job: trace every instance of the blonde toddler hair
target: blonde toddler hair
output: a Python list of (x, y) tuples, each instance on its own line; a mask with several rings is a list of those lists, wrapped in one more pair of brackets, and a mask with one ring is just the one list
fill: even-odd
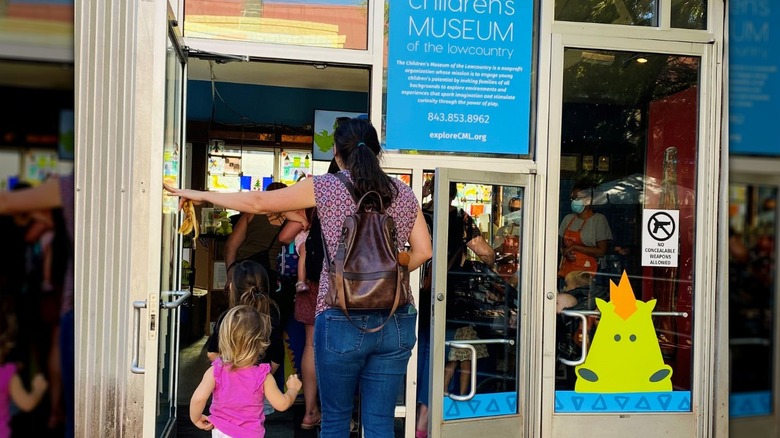
[(247, 305), (239, 305), (230, 309), (223, 319), (219, 332), (219, 344), (220, 356), (223, 363), (235, 369), (245, 368), (256, 364), (259, 358), (264, 354), (270, 343), (270, 335), (272, 329), (270, 315), (260, 313), (257, 309)]

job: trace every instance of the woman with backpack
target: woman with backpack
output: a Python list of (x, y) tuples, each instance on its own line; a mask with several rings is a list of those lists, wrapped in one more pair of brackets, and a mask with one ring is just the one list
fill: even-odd
[[(334, 157), (341, 170), (337, 175), (327, 174), (304, 180), (290, 187), (270, 192), (216, 193), (165, 187), (171, 194), (196, 203), (206, 201), (235, 210), (263, 214), (316, 207), (321, 224), (327, 254), (319, 284), (314, 333), (315, 358), (322, 406), (322, 437), (348, 437), (356, 389), (360, 387), (361, 403), (361, 422), (367, 437), (393, 437), (395, 404), (404, 381), (408, 360), (415, 342), (417, 312), (414, 307), (407, 275), (401, 277), (402, 304), (395, 309), (350, 310), (348, 316), (329, 299), (330, 286), (329, 261), (338, 256), (337, 250), (346, 218), (356, 213), (358, 204), (355, 199), (363, 199), (361, 211), (371, 210), (382, 212), (391, 217), (395, 225), (395, 246), (399, 253), (398, 260), (406, 270), (414, 270), (431, 257), (431, 239), (420, 206), (411, 189), (401, 181), (390, 177), (381, 168), (379, 160), (382, 151), (375, 128), (367, 120), (349, 119), (340, 124), (334, 134)], [(354, 196), (339, 175), (350, 181)], [(408, 241), (410, 248), (404, 252), (403, 247)]]

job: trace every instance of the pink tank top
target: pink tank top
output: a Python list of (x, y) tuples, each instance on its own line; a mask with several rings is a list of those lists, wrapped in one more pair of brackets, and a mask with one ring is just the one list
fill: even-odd
[(253, 438), (265, 436), (264, 421), (264, 398), (263, 385), (266, 377), (270, 372), (270, 364), (265, 363), (245, 368), (233, 370), (222, 362), (219, 357), (212, 363), (215, 382), (209, 420), (220, 431), (234, 438), (252, 437)]
[(16, 366), (12, 363), (8, 363), (0, 365), (0, 438), (6, 438), (10, 437), (10, 422), (11, 418), (10, 411), (10, 382), (16, 372)]

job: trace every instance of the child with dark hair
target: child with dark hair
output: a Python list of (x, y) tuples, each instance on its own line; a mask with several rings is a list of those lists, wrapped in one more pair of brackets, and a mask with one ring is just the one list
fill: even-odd
[[(278, 307), (269, 294), (269, 280), (265, 269), (257, 262), (250, 260), (245, 260), (237, 263), (232, 271), (228, 285), (229, 300), (229, 308), (241, 305), (248, 305), (256, 309), (261, 313), (269, 316), (272, 324), (272, 331), (270, 335), (270, 345), (263, 355), (261, 360), (270, 364), (273, 373), (284, 360), (284, 348), (281, 328), (279, 322), (279, 311)], [(219, 357), (219, 336), (222, 321), (227, 312), (224, 312), (217, 320), (212, 333), (207, 340), (208, 359), (212, 361)]]

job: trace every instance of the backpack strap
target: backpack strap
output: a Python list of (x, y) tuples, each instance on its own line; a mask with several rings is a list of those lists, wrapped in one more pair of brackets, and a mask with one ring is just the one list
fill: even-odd
[[(337, 294), (337, 299), (339, 303), (339, 307), (353, 326), (366, 333), (374, 333), (380, 331), (391, 319), (398, 307), (402, 288), (402, 283), (407, 267), (397, 263), (397, 280), (395, 297), (393, 305), (387, 318), (380, 326), (369, 329), (364, 329), (355, 324), (350, 315), (346, 305), (343, 274), (344, 270), (345, 252), (346, 248), (343, 242), (339, 242), (334, 260), (330, 260), (327, 250), (327, 245), (323, 237), (323, 246), (326, 252), (326, 256), (335, 269)], [(356, 210), (368, 194), (377, 192), (368, 192), (358, 200), (355, 191), (354, 186), (348, 178), (342, 172), (337, 172), (335, 175), (346, 187), (356, 204)], [(380, 196), (380, 206), (384, 212), (384, 208)], [(342, 232), (341, 239), (345, 238)], [(394, 243), (397, 251), (397, 242)]]

